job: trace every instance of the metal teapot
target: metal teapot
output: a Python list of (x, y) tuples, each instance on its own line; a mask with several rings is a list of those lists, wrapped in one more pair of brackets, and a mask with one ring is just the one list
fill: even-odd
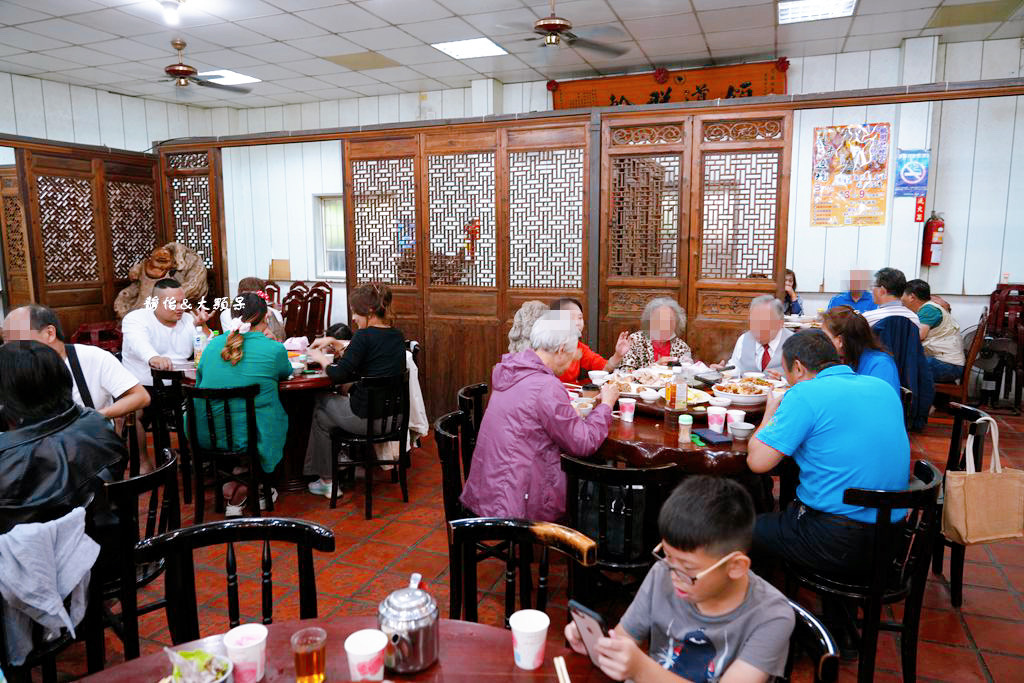
[(414, 673), (426, 669), (437, 661), (439, 654), (439, 611), (435, 599), (419, 587), (422, 576), (418, 573), (412, 573), (408, 587), (394, 591), (380, 603), (378, 610), (378, 626), (390, 639), (385, 662), (387, 669), (397, 673)]

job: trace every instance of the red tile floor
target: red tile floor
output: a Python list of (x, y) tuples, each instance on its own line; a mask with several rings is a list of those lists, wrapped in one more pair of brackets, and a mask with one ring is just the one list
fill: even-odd
[[(336, 552), (316, 557), (318, 602), (321, 617), (374, 614), (378, 603), (387, 593), (406, 584), (410, 572), (420, 571), (446, 616), (448, 600), (448, 560), (441, 499), (440, 470), (432, 443), (428, 439), (423, 450), (414, 451), (409, 485), (411, 502), (402, 504), (397, 486), (382, 476), (375, 487), (374, 520), (364, 520), (362, 495), (357, 492), (336, 510), (331, 510), (326, 499), (303, 493), (281, 495), (275, 514), (315, 521), (332, 529), (336, 537)], [(968, 548), (963, 608), (952, 609), (946, 579), (932, 575), (926, 592), (920, 634), (918, 673), (920, 680), (964, 683), (972, 681), (1018, 682), (1024, 678), (1024, 540)], [(227, 614), (223, 549), (197, 554), (197, 587), (203, 636), (227, 629)], [(298, 593), (294, 555), (279, 547), (274, 552), (275, 619), (298, 618)], [(503, 565), (493, 559), (479, 566), (481, 591), (480, 621), (500, 626), (503, 613)], [(241, 545), (238, 550), (243, 621), (259, 619), (259, 547)], [(931, 424), (923, 433), (912, 435), (914, 457), (928, 457), (941, 468), (945, 463), (950, 427)], [(1024, 418), (999, 416), (1005, 465), (1024, 469)], [(550, 642), (560, 645), (565, 616), (565, 565), (553, 565)], [(901, 680), (898, 640), (893, 634), (881, 634), (875, 681)], [(162, 611), (142, 617), (141, 629), (143, 653), (157, 652), (170, 641)], [(83, 647), (76, 646), (62, 654), (60, 665), (63, 680), (72, 680), (85, 672)], [(107, 630), (108, 664), (122, 661), (120, 642)], [(614, 622), (629, 600), (624, 594), (606, 614)], [(855, 680), (857, 664), (843, 664), (842, 680)], [(806, 667), (801, 667), (797, 680), (811, 680)], [(183, 507), (184, 524), (191, 521), (191, 506)], [(159, 596), (163, 586), (159, 582), (146, 591)], [(210, 501), (206, 519), (216, 519)]]

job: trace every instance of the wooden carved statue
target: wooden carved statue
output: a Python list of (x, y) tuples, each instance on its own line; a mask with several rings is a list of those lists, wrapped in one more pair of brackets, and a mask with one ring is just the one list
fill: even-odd
[(138, 262), (129, 270), (131, 284), (119, 293), (114, 303), (114, 310), (119, 320), (131, 311), (144, 307), (147, 297), (151, 297), (154, 284), (159, 280), (165, 278), (172, 278), (181, 283), (186, 298), (194, 300), (204, 296), (207, 292), (207, 272), (203, 259), (193, 250), (177, 242), (171, 242), (163, 246), (155, 248), (149, 257)]

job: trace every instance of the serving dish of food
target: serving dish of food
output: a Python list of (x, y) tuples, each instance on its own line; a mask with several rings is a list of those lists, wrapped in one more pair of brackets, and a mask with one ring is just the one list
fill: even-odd
[(713, 391), (716, 397), (729, 399), (733, 405), (757, 405), (765, 402), (769, 392), (774, 386), (771, 382), (761, 379), (745, 379), (740, 381), (723, 384), (718, 384), (713, 387)]
[[(687, 401), (688, 405), (692, 405), (706, 403), (713, 397), (706, 392), (698, 389), (688, 388), (687, 397)], [(666, 389), (661, 389), (658, 393), (661, 398), (666, 399)]]
[(617, 372), (610, 377), (609, 381), (615, 382), (618, 386), (620, 393), (629, 396), (639, 396), (644, 389), (661, 390), (672, 380), (673, 368), (662, 366), (652, 366), (641, 368), (627, 373)]

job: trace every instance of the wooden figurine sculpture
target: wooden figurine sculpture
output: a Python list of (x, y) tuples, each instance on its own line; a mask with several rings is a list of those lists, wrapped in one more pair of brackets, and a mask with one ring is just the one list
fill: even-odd
[(160, 279), (169, 277), (181, 282), (186, 298), (193, 300), (203, 297), (207, 292), (207, 272), (203, 259), (193, 250), (177, 242), (171, 242), (163, 246), (155, 248), (149, 257), (138, 262), (129, 270), (131, 284), (119, 293), (114, 303), (114, 310), (119, 320), (131, 311), (144, 307), (147, 297), (151, 297), (154, 284)]

